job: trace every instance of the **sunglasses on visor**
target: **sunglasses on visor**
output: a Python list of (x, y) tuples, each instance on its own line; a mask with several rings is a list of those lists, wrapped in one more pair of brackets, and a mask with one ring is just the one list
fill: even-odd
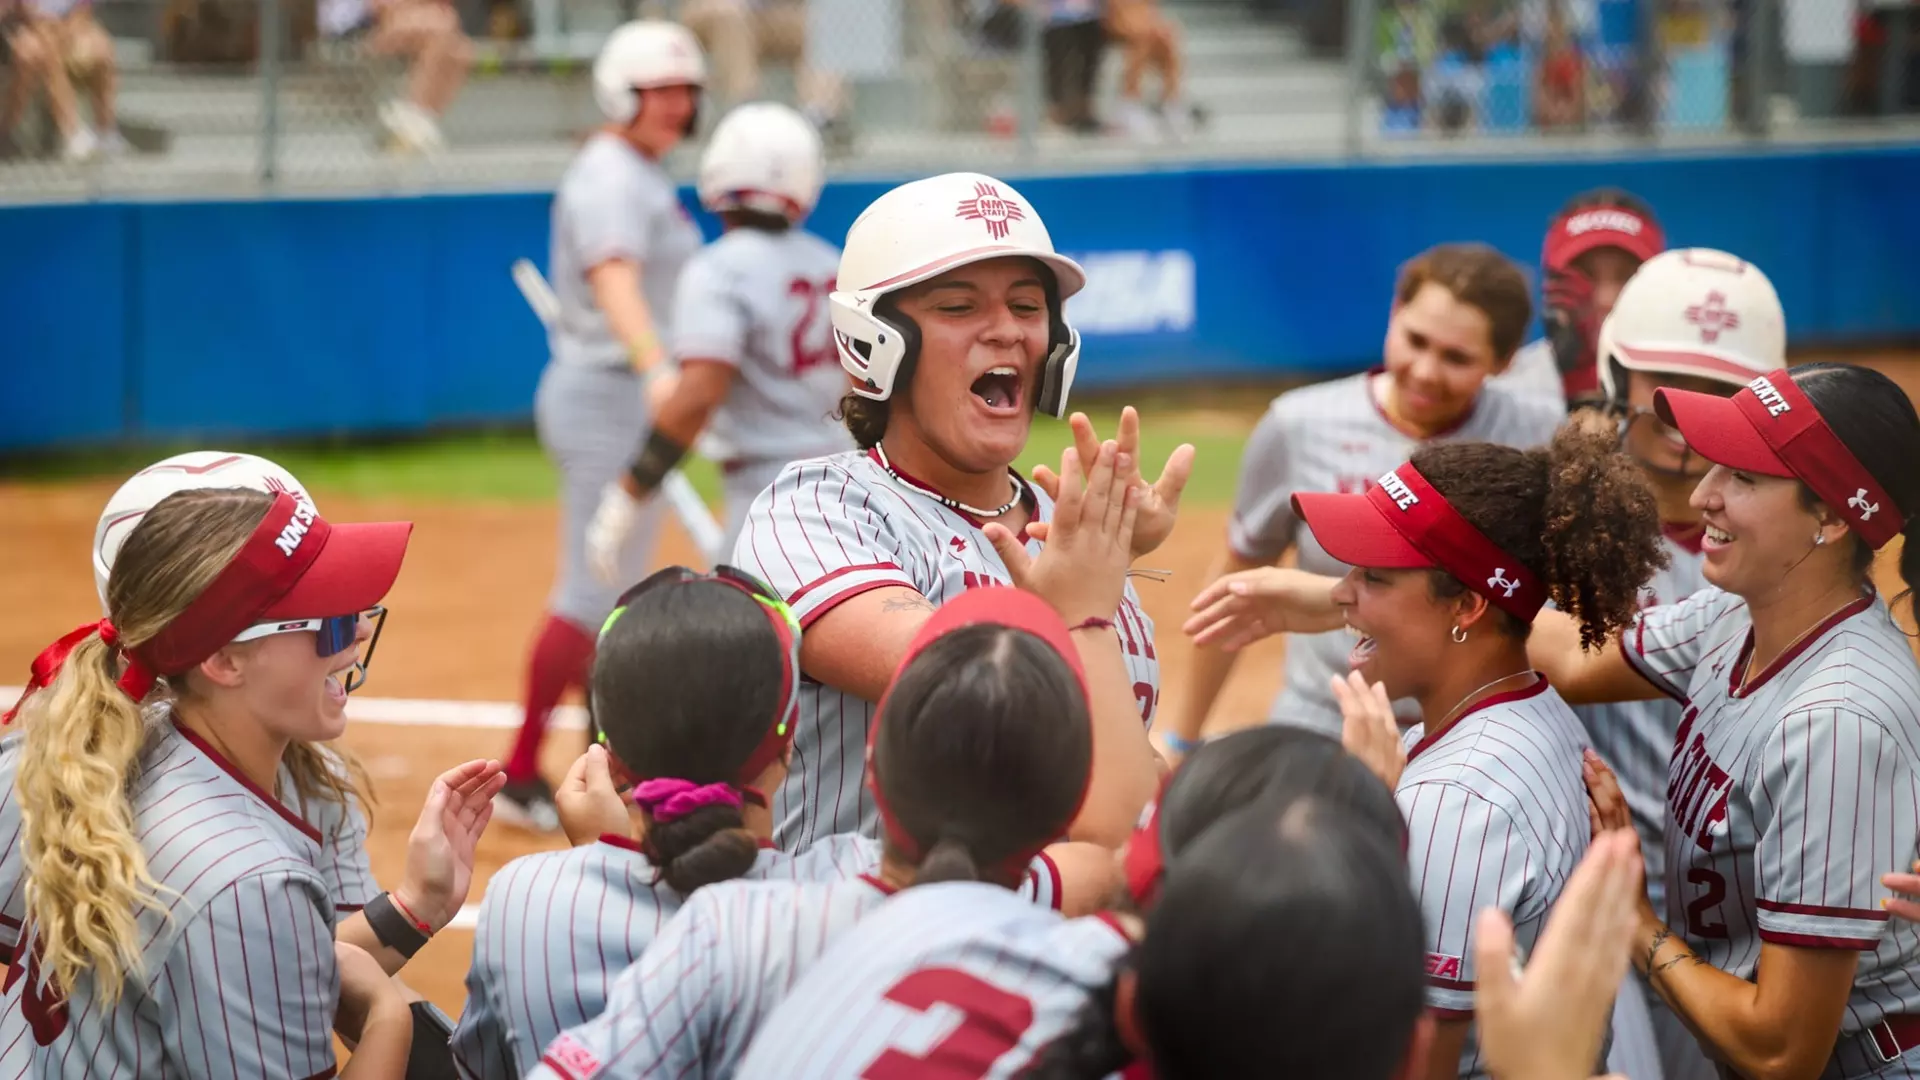
[(348, 676), (345, 689), (350, 693), (362, 686), (387, 613), (383, 606), (376, 606), (364, 612), (344, 615), (256, 624), (242, 631), (232, 639), (236, 644), (285, 633), (314, 632), (316, 653), (321, 658), (332, 657), (355, 646), (359, 621), (364, 617), (373, 620), (374, 629), (364, 653)]

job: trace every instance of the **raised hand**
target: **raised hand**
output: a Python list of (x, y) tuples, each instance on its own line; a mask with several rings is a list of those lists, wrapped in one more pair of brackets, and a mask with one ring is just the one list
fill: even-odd
[(492, 817), (492, 799), (504, 786), (506, 779), (499, 761), (481, 759), (470, 761), (445, 772), (435, 780), (407, 844), (406, 867), (401, 885), (393, 891), (395, 899), (408, 911), (437, 931), (449, 923), (467, 898), (470, 889), (476, 845)]
[(1342, 712), (1343, 722), (1342, 744), (1349, 752), (1359, 759), (1391, 789), (1396, 787), (1406, 765), (1407, 755), (1391, 700), (1382, 682), (1369, 685), (1357, 672), (1349, 672), (1344, 676), (1330, 677), (1331, 690)]
[(1045, 598), (1071, 627), (1091, 618), (1112, 619), (1123, 596), (1137, 514), (1134, 490), (1117, 479), (1127, 465), (1112, 441), (1098, 445), (1091, 469), (1083, 476), (1078, 450), (1066, 450), (1052, 525), (1044, 549), (1037, 558), (1029, 558), (1023, 542), (1002, 525), (990, 523), (982, 530), (1004, 562), (1015, 585)]
[(1195, 613), (1182, 627), (1196, 645), (1236, 651), (1273, 634), (1289, 632), (1309, 633), (1338, 629), (1343, 621), (1330, 596), (1335, 580), (1295, 569), (1264, 567), (1222, 576), (1202, 590), (1190, 604)]
[(1568, 881), (1523, 972), (1516, 959), (1513, 927), (1507, 915), (1492, 906), (1480, 912), (1475, 931), (1476, 992), (1475, 1022), (1490, 1074), (1498, 1080), (1584, 1080), (1592, 1074), (1609, 1023), (1614, 1000), (1625, 976), (1637, 918), (1635, 896), (1645, 900), (1638, 837), (1630, 828), (1601, 834)]
[[(1122, 482), (1135, 490), (1138, 501), (1137, 519), (1130, 547), (1135, 558), (1156, 550), (1170, 536), (1177, 519), (1179, 501), (1192, 472), (1195, 450), (1191, 444), (1182, 444), (1172, 452), (1157, 481), (1148, 484), (1139, 471), (1139, 415), (1130, 405), (1122, 410), (1116, 446), (1127, 464), (1117, 472)], [(1087, 415), (1076, 412), (1069, 419), (1075, 450), (1083, 463), (1093, 461), (1101, 444)], [(1034, 482), (1058, 502), (1061, 477), (1042, 464), (1033, 471)], [(1028, 536), (1045, 542), (1049, 529), (1048, 523), (1038, 522), (1028, 525)]]
[(607, 749), (597, 743), (589, 746), (571, 768), (554, 795), (556, 810), (564, 833), (573, 847), (587, 844), (606, 834), (625, 836), (632, 830), (628, 801), (622, 797), (612, 777)]
[(1894, 916), (1912, 922), (1920, 922), (1920, 861), (1916, 861), (1907, 873), (1889, 873), (1882, 876), (1881, 883), (1898, 895), (1882, 901), (1882, 906)]

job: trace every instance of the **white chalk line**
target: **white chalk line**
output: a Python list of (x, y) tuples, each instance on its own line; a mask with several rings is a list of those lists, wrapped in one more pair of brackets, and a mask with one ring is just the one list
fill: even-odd
[[(453, 727), (487, 729), (517, 729), (522, 722), (523, 708), (519, 703), (397, 698), (355, 697), (349, 699), (347, 711), (350, 722), (405, 727)], [(550, 730), (584, 731), (586, 727), (586, 709), (573, 705), (562, 705), (555, 709), (550, 721)], [(445, 928), (452, 930), (472, 931), (477, 926), (479, 907), (476, 903), (463, 906)], [(18, 686), (0, 686), (0, 702), (12, 703), (20, 697), (25, 688)]]

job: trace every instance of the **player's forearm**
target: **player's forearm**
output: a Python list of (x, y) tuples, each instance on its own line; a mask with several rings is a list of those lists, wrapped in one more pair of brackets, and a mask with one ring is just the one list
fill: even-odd
[(692, 446), (730, 390), (736, 370), (728, 364), (714, 360), (683, 359), (680, 364), (680, 376), (670, 397), (661, 403), (653, 419), (653, 427), (685, 446)]
[[(1163, 713), (1161, 722), (1172, 736), (1189, 741), (1199, 738), (1211, 709), (1235, 666), (1239, 654), (1218, 648), (1194, 646), (1184, 686), (1175, 696), (1171, 708)], [(1205, 580), (1208, 585), (1228, 574), (1256, 568), (1265, 564), (1244, 558), (1228, 546), (1217, 556), (1209, 567)]]
[(396, 993), (384, 996), (369, 1012), (359, 1031), (349, 1063), (338, 1074), (340, 1080), (403, 1080), (407, 1075), (412, 1045), (412, 1008)]
[(336, 925), (336, 941), (356, 946), (371, 955), (388, 975), (395, 975), (407, 964), (408, 958), (398, 951), (384, 944), (374, 932), (363, 910), (354, 913)]
[(1140, 708), (1122, 653), (1118, 633), (1110, 628), (1088, 628), (1072, 633), (1088, 678), (1093, 729), (1092, 775), (1085, 804), (1069, 831), (1069, 838), (1118, 849), (1130, 836), (1145, 805), (1153, 797), (1158, 781), (1157, 758), (1147, 738)]
[(1565, 612), (1547, 608), (1536, 616), (1527, 644), (1529, 661), (1546, 676), (1560, 696), (1570, 704), (1589, 704), (1652, 699), (1660, 696), (1660, 691), (1630, 666), (1624, 655), (1617, 637), (1592, 650), (1582, 649), (1578, 622)]
[(1842, 986), (1832, 1007), (1821, 1007), (1813, 987), (1778, 972), (1768, 981), (1765, 963), (1751, 982), (1712, 966), (1651, 917), (1645, 921), (1632, 958), (1635, 965), (1709, 1053), (1751, 1080), (1813, 1080), (1823, 1072), (1832, 1050), (1847, 996)]
[(630, 261), (619, 258), (594, 267), (589, 276), (596, 306), (604, 317), (613, 336), (625, 346), (635, 370), (645, 374), (655, 370), (665, 361), (664, 352), (656, 332), (655, 321), (641, 291), (641, 268)]

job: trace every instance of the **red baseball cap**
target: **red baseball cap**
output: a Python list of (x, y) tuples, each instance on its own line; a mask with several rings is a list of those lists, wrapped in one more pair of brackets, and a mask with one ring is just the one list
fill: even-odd
[(1382, 476), (1365, 494), (1297, 493), (1292, 498), (1293, 509), (1306, 521), (1316, 540), (1333, 558), (1353, 566), (1389, 569), (1443, 568), (1495, 606), (1529, 623), (1547, 600), (1547, 591), (1531, 570), (1472, 526), (1409, 462)]
[(1903, 531), (1904, 513), (1826, 423), (1785, 368), (1755, 378), (1730, 398), (1663, 387), (1655, 392), (1655, 409), (1659, 419), (1680, 431), (1689, 445), (1706, 459), (1727, 468), (1764, 475), (1800, 479), (1876, 550)]

